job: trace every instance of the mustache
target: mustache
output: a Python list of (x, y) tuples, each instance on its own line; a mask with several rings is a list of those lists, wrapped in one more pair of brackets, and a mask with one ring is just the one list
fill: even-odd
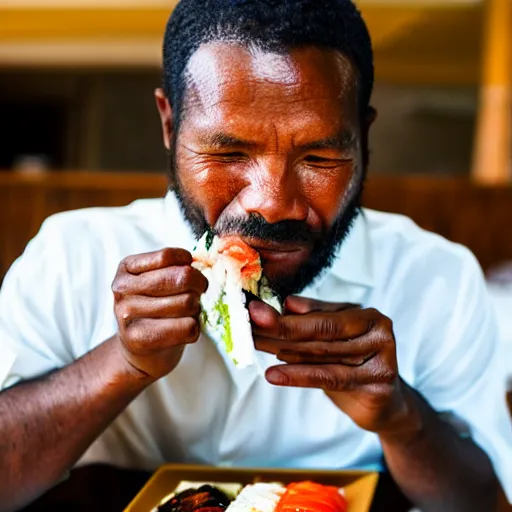
[(307, 224), (301, 221), (291, 220), (287, 220), (272, 224), (267, 222), (263, 217), (254, 213), (252, 213), (247, 216), (242, 218), (234, 218), (220, 219), (213, 230), (214, 234), (221, 236), (238, 236), (263, 240), (278, 243), (314, 243), (318, 238), (319, 234), (314, 232)]

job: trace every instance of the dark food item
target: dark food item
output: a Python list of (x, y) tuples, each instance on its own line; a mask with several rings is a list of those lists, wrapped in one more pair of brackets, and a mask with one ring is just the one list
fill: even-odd
[(231, 500), (227, 497), (225, 493), (214, 487), (209, 485), (204, 485), (197, 489), (189, 489), (178, 494), (162, 505), (158, 507), (158, 512), (223, 512), (229, 505)]

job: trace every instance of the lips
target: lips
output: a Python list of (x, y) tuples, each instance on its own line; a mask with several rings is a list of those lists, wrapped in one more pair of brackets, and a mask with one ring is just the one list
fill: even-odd
[(309, 256), (309, 252), (306, 248), (301, 250), (289, 251), (284, 251), (280, 252), (276, 251), (269, 251), (261, 250), (260, 253), (261, 258), (266, 274), (269, 274), (269, 265), (278, 264), (283, 271), (285, 269), (290, 270), (295, 269), (305, 263)]
[(247, 243), (259, 253), (264, 267), (264, 271), (266, 275), (280, 273), (285, 269), (293, 271), (305, 263), (310, 255), (311, 248), (307, 245), (292, 244), (258, 240), (243, 240)]
[(261, 254), (266, 253), (292, 253), (301, 251), (308, 250), (307, 246), (303, 244), (290, 244), (277, 242), (257, 240), (247, 239), (246, 238), (245, 242)]

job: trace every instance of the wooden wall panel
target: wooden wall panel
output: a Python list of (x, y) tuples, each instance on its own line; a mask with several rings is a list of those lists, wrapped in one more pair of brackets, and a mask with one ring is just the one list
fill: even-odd
[[(506, 260), (512, 260), (512, 239), (509, 235), (512, 209), (512, 187), (479, 187), (466, 180), (450, 178), (431, 178), (375, 176), (368, 181), (365, 193), (365, 205), (370, 208), (407, 215), (421, 226), (467, 246), (474, 252), (484, 268)], [(121, 206), (139, 198), (164, 196), (166, 188), (166, 179), (164, 175), (128, 174), (60, 173), (37, 177), (19, 176), (0, 172), (0, 276), (2, 276), (15, 258), (22, 252), (26, 244), (37, 232), (43, 220), (49, 215), (62, 211), (93, 206)]]
[(467, 246), (473, 251), (485, 269), (497, 263), (512, 259), (512, 238), (506, 235), (509, 230), (512, 207), (512, 187), (479, 187), (465, 180), (442, 178), (374, 178), (368, 184), (365, 196), (365, 204), (372, 208), (407, 215), (424, 228), (437, 233), (451, 240)]

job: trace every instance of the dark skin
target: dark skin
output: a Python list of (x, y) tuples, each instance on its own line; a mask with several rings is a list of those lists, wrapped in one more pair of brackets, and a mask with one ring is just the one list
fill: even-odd
[[(190, 62), (187, 104), (175, 150), (181, 185), (200, 207), (211, 226), (226, 217), (254, 212), (272, 223), (292, 219), (306, 222), (318, 234), (326, 232), (336, 219), (362, 170), (363, 156), (360, 141), (373, 116), (361, 123), (354, 69), (348, 60), (332, 52), (303, 48), (285, 56), (270, 56), (231, 45), (211, 44), (197, 51)], [(196, 342), (200, 334), (199, 301), (208, 284), (203, 275), (191, 267), (191, 255), (185, 250), (168, 248), (153, 253), (128, 257), (120, 265), (113, 284), (118, 333), (92, 352), (67, 367), (41, 379), (17, 386), (0, 394), (0, 510), (12, 510), (30, 502), (64, 475), (93, 441), (140, 392), (175, 369), (187, 344)], [(277, 355), (284, 364), (270, 369), (265, 377), (274, 385), (323, 389), (336, 405), (362, 428), (379, 434), (388, 467), (404, 492), (425, 512), (495, 510), (496, 478), (487, 456), (469, 440), (460, 439), (449, 426), (441, 422), (427, 403), (399, 377), (392, 321), (376, 310), (289, 297), (283, 317), (261, 303), (251, 302), (250, 311), (257, 348)], [(311, 247), (265, 247), (265, 241), (252, 241), (262, 252), (265, 273), (271, 278), (286, 268), (294, 272), (309, 255)], [(157, 103), (162, 119), (165, 145), (170, 149), (173, 132), (173, 113), (162, 91), (157, 91)]]

